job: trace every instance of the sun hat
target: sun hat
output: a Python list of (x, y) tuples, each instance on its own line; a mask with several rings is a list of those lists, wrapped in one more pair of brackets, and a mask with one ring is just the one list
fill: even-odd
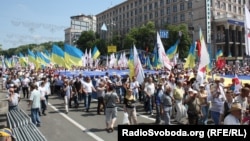
[(234, 102), (231, 106), (230, 110), (228, 111), (232, 112), (230, 111), (242, 110), (241, 104), (238, 102)]
[(2, 128), (4, 129), (0, 129), (0, 137), (11, 137), (15, 139), (16, 139), (16, 138), (11, 129), (7, 128)]

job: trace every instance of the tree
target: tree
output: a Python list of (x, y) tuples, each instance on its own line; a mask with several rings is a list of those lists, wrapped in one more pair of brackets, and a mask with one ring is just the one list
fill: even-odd
[(80, 50), (81, 49), (83, 52), (85, 49), (89, 49), (95, 46), (96, 44), (96, 33), (95, 35), (94, 31), (90, 31), (92, 30), (88, 31), (84, 31), (82, 32), (80, 37), (79, 38), (76, 43)]
[[(190, 44), (191, 46), (192, 39), (189, 37), (187, 25), (186, 24), (182, 24), (180, 25), (166, 25), (166, 29), (168, 30), (169, 34), (169, 38), (164, 40), (163, 41), (164, 46), (166, 51), (173, 45), (175, 44), (178, 39), (180, 39), (180, 41), (177, 52), (179, 53), (179, 58), (183, 59), (187, 57), (189, 50)], [(180, 36), (179, 32), (180, 33), (181, 31), (181, 36)]]

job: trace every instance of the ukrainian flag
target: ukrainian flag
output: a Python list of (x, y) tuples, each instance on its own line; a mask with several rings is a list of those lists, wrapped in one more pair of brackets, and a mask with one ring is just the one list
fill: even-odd
[(100, 52), (96, 46), (95, 46), (92, 52), (92, 57), (94, 60), (98, 58), (100, 56)]
[(221, 49), (217, 51), (216, 56), (216, 60), (217, 62), (218, 58), (223, 56), (223, 53)]
[(31, 62), (35, 64), (37, 64), (36, 56), (29, 48), (28, 50), (28, 58), (29, 62)]
[(45, 57), (41, 52), (37, 52), (37, 59), (40, 64), (44, 66), (47, 66), (50, 62), (50, 60)]
[(28, 63), (26, 59), (22, 53), (20, 51), (19, 56), (19, 61), (21, 65), (22, 66), (26, 66)]
[(133, 77), (135, 73), (134, 72), (134, 67), (135, 69), (134, 64), (134, 57), (133, 53), (134, 55), (133, 50), (131, 47), (130, 52), (130, 54), (128, 62), (129, 72), (129, 77), (132, 78)]
[(172, 46), (167, 50), (166, 54), (170, 60), (171, 59), (174, 58), (175, 53), (176, 54), (178, 47), (178, 45), (180, 41), (179, 38), (173, 46)]
[(83, 64), (82, 65), (82, 60), (83, 52), (79, 49), (70, 45), (66, 44), (64, 44), (64, 56), (67, 67), (67, 68), (71, 68), (73, 66), (71, 65), (76, 66), (82, 66)]
[(195, 62), (196, 56), (195, 58), (196, 54), (195, 56), (196, 45), (194, 44), (192, 44), (190, 48), (188, 56), (184, 65), (184, 68), (190, 68), (190, 69), (195, 67)]
[(53, 45), (52, 47), (51, 62), (53, 62), (53, 63), (58, 65), (61, 66), (65, 67), (64, 51), (58, 46), (57, 45)]
[(152, 66), (156, 68), (160, 68), (161, 66), (161, 64), (159, 60), (159, 56), (157, 44), (156, 43), (153, 51), (153, 57), (152, 62), (153, 62)]

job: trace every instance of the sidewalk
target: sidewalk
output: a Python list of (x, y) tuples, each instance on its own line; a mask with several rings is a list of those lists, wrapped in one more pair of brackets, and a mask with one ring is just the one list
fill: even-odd
[(6, 99), (6, 90), (2, 90), (2, 78), (0, 78), (0, 129), (3, 128), (7, 127), (7, 117), (8, 107), (8, 103)]

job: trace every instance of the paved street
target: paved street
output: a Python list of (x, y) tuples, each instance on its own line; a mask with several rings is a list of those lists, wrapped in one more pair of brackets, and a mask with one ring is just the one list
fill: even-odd
[[(93, 140), (102, 141), (117, 141), (118, 136), (117, 133), (117, 125), (113, 133), (107, 133), (105, 129), (105, 115), (97, 115), (96, 113), (97, 102), (93, 101), (91, 104), (91, 108), (89, 112), (83, 112), (83, 103), (78, 110), (72, 108), (68, 114), (64, 114), (64, 107), (63, 100), (57, 96), (53, 95), (49, 97), (49, 104), (47, 112), (47, 116), (41, 116), (42, 126), (38, 128), (44, 135), (48, 141), (76, 141), (80, 140), (95, 141)], [(146, 115), (142, 108), (141, 104), (138, 108), (138, 118), (139, 124), (154, 124), (154, 119), (150, 115)], [(27, 105), (27, 100), (22, 99), (20, 103), (20, 107), (30, 115), (30, 111)], [(121, 108), (120, 108), (118, 113), (118, 117), (117, 124), (122, 124), (123, 112)]]

